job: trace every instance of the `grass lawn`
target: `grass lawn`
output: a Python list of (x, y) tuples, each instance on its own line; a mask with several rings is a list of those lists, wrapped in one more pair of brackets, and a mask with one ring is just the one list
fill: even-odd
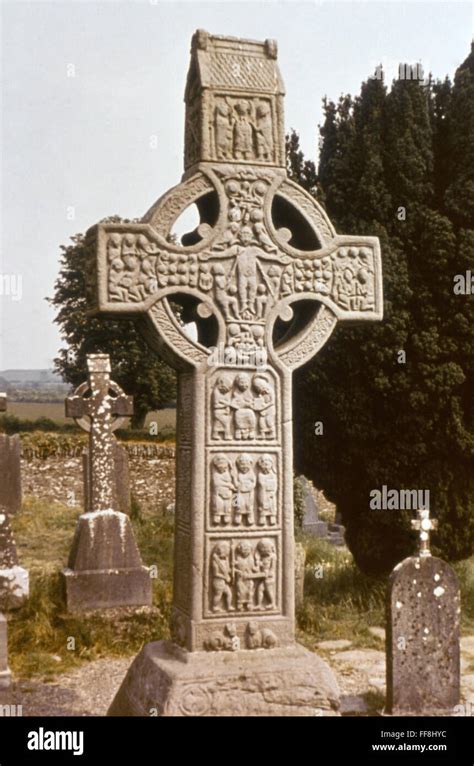
[[(110, 656), (134, 656), (147, 641), (169, 637), (168, 622), (171, 608), (172, 590), (173, 516), (164, 512), (150, 513), (134, 504), (132, 519), (136, 537), (145, 564), (157, 566), (158, 578), (153, 580), (153, 609), (117, 611), (107, 610), (78, 617), (66, 614), (58, 572), (65, 566), (74, 530), (78, 510), (56, 503), (48, 503), (26, 496), (22, 511), (12, 520), (21, 562), (30, 572), (31, 584), (29, 601), (19, 610), (11, 614), (9, 621), (9, 645), (12, 670), (20, 676), (51, 677), (85, 661)], [(369, 626), (384, 627), (384, 604), (385, 580), (366, 577), (354, 566), (351, 555), (324, 542), (299, 536), (307, 551), (304, 603), (298, 611), (298, 640), (312, 650), (320, 640), (339, 638), (350, 639), (355, 647), (382, 648), (380, 641), (370, 633)], [(462, 625), (464, 633), (474, 633), (474, 557), (455, 566), (461, 581), (463, 610)]]

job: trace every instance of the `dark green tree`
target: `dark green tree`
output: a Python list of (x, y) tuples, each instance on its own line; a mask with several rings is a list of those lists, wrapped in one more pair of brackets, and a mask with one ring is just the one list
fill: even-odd
[[(300, 371), (295, 380), (296, 457), (297, 469), (309, 475), (337, 506), (347, 528), (347, 541), (359, 565), (368, 573), (385, 572), (413, 550), (414, 538), (409, 525), (410, 513), (369, 509), (370, 490), (382, 487), (430, 489), (433, 513), (440, 519), (440, 532), (435, 539), (435, 550), (454, 560), (471, 554), (474, 540), (473, 506), (474, 474), (472, 443), (472, 379), (473, 347), (466, 301), (461, 308), (452, 288), (452, 273), (467, 261), (461, 257), (452, 221), (436, 208), (437, 190), (450, 187), (446, 179), (437, 178), (444, 165), (435, 153), (445, 148), (433, 114), (434, 89), (419, 82), (398, 80), (388, 94), (380, 78), (365, 82), (357, 99), (343, 98), (338, 107), (326, 101), (318, 179), (329, 215), (340, 232), (378, 235), (381, 239), (384, 279), (384, 320), (379, 326), (340, 327), (314, 361)], [(463, 247), (472, 254), (473, 232), (463, 232)], [(324, 422), (324, 436), (311, 436), (316, 419)], [(446, 106), (446, 120), (451, 124), (453, 116)], [(463, 93), (471, 93), (463, 75)], [(466, 385), (471, 384), (470, 411)], [(465, 137), (459, 135), (458, 142), (464, 146)]]
[[(174, 371), (151, 350), (139, 332), (136, 322), (130, 318), (117, 320), (90, 315), (87, 310), (85, 277), (86, 269), (86, 252), (83, 233), (71, 237), (71, 243), (62, 247), (59, 275), (55, 283), (54, 294), (48, 302), (58, 310), (54, 321), (58, 324), (66, 347), (60, 350), (55, 362), (55, 368), (65, 380), (75, 386), (86, 378), (86, 354), (91, 353), (110, 353), (112, 368), (112, 377), (129, 394), (134, 395), (134, 415), (132, 419), (132, 428), (143, 428), (146, 413), (176, 399), (176, 384)], [(126, 222), (118, 217), (107, 218), (105, 222)]]

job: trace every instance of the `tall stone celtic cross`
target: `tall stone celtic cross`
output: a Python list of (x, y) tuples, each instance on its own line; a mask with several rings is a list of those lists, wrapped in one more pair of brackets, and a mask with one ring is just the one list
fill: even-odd
[[(179, 372), (177, 474), (173, 628), (174, 640), (189, 650), (250, 649), (294, 644), (294, 566), (292, 452), (292, 371), (312, 358), (330, 337), (338, 321), (374, 321), (383, 318), (380, 251), (377, 237), (338, 236), (324, 211), (310, 195), (286, 177), (283, 111), (283, 85), (277, 64), (277, 43), (239, 40), (199, 31), (194, 35), (186, 90), (185, 169), (183, 181), (160, 198), (139, 224), (101, 224), (88, 231), (90, 303), (98, 313), (139, 317), (150, 344)], [(171, 230), (182, 212), (195, 203), (202, 219), (196, 230), (178, 240)], [(196, 323), (198, 337), (193, 337), (183, 324), (192, 317)], [(177, 302), (183, 313), (173, 310)]]
[(93, 512), (113, 509), (114, 443), (113, 432), (125, 422), (124, 418), (133, 414), (133, 401), (131, 396), (127, 396), (116, 383), (110, 380), (110, 362), (108, 354), (89, 354), (87, 358), (88, 380), (78, 386), (73, 394), (66, 398), (66, 416), (74, 418), (80, 427), (89, 433), (90, 489), (91, 499), (90, 508)]

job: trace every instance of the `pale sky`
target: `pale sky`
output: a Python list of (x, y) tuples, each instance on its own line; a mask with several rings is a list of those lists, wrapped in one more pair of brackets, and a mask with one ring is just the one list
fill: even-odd
[(306, 156), (316, 159), (316, 127), (322, 116), (321, 99), (326, 94), (335, 100), (342, 91), (355, 94), (380, 61), (393, 77), (400, 62), (422, 62), (425, 72), (431, 70), (436, 77), (451, 76), (469, 52), (473, 28), (473, 2), (336, 2), (197, 2), (127, 1), (7, 2), (1, 2), (2, 51), (0, 205), (0, 369), (49, 367), (61, 343), (45, 296), (51, 295), (58, 269), (59, 245), (109, 214), (139, 218), (164, 191), (179, 182), (182, 172), (184, 112), (183, 98), (191, 36), (198, 27), (213, 33), (258, 39), (276, 38), (279, 46), (279, 64), (286, 87), (286, 125), (299, 131)]

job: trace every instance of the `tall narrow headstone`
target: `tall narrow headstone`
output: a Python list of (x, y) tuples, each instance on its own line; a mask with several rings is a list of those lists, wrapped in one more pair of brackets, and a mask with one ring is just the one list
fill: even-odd
[[(10, 513), (15, 513), (20, 510), (22, 501), (21, 466), (21, 457), (20, 438), (18, 434), (11, 436), (6, 434), (0, 433), (0, 505)], [(5, 412), (7, 409), (7, 396), (3, 392), (0, 396), (0, 412)]]
[(386, 633), (387, 675), (387, 712), (396, 715), (408, 715), (451, 714), (460, 697), (460, 595), (457, 577), (452, 568), (445, 562), (431, 555), (429, 548), (429, 532), (437, 527), (437, 522), (430, 519), (428, 510), (420, 510), (416, 521), (411, 524), (420, 531), (420, 550), (418, 556), (408, 557), (395, 567), (390, 578), (387, 595), (387, 629)]
[(77, 388), (74, 394), (66, 399), (66, 415), (75, 418), (77, 423), (89, 433), (89, 459), (88, 474), (90, 478), (90, 510), (79, 517), (67, 567), (63, 572), (68, 611), (90, 610), (110, 607), (150, 605), (152, 596), (151, 582), (148, 569), (143, 565), (135, 540), (130, 520), (127, 515), (116, 510), (114, 506), (114, 431), (124, 422), (123, 418), (132, 414), (132, 401), (115, 382), (110, 380), (110, 361), (108, 355), (90, 353), (87, 357), (88, 380)]
[[(172, 626), (173, 643), (161, 641), (147, 645), (134, 662), (112, 706), (111, 714), (148, 714), (152, 708), (160, 714), (247, 715), (271, 714), (296, 715), (333, 714), (338, 705), (338, 688), (330, 669), (320, 658), (295, 644), (292, 421), (292, 371), (311, 359), (328, 339), (338, 321), (376, 320), (382, 317), (381, 265), (378, 238), (337, 235), (324, 211), (311, 196), (286, 177), (283, 86), (277, 63), (277, 47), (275, 41), (256, 42), (198, 32), (194, 35), (186, 90), (185, 171), (182, 183), (163, 196), (138, 224), (102, 224), (88, 231), (87, 244), (91, 251), (89, 297), (97, 311), (118, 316), (141, 316), (147, 340), (178, 370), (177, 482), (174, 587)], [(196, 203), (202, 223), (179, 243), (172, 235), (172, 226), (184, 210)], [(193, 339), (183, 326), (183, 318), (196, 321), (198, 337)], [(183, 304), (183, 315), (174, 314), (173, 301)]]

